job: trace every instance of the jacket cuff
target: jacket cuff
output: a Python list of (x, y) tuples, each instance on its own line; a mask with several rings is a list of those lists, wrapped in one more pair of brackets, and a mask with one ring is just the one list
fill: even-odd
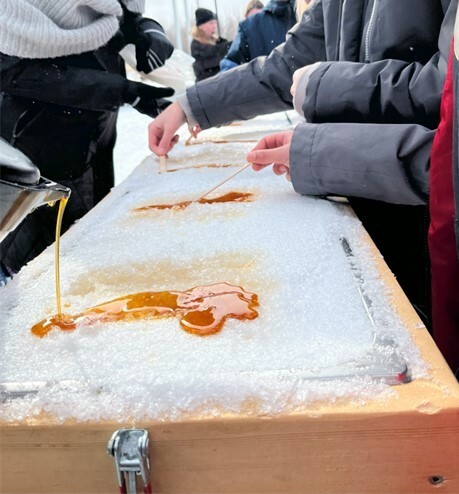
[[(187, 100), (186, 104), (188, 105), (190, 117), (198, 124), (199, 124), (202, 130), (210, 128), (211, 124), (207, 118), (202, 106), (200, 102), (197, 90), (197, 84), (187, 88), (185, 95), (183, 95)], [(188, 121), (188, 115), (186, 109), (182, 107), (182, 108), (185, 113)]]
[(289, 159), (290, 167), (290, 174), (294, 190), (299, 194), (306, 195), (320, 196), (325, 194), (319, 187), (313, 174), (313, 169), (312, 165), (313, 161), (314, 145), (315, 138), (319, 125), (305, 123), (297, 125), (294, 131), (290, 147)]
[(295, 92), (293, 98), (293, 104), (294, 108), (300, 116), (303, 116), (303, 109), (302, 109), (306, 96), (306, 91), (310, 75), (309, 70), (302, 75), (297, 84)]
[(187, 120), (187, 124), (192, 127), (198, 125), (198, 122), (194, 116), (191, 109), (186, 93), (182, 94), (177, 97), (177, 101), (185, 114), (186, 120)]
[(311, 73), (308, 79), (307, 84), (308, 97), (304, 99), (302, 106), (302, 113), (308, 122), (312, 122), (316, 121), (317, 117), (317, 100), (319, 88), (322, 79), (326, 73), (329, 69), (333, 62), (321, 62), (319, 66)]
[(302, 109), (305, 99), (309, 92), (308, 89), (308, 83), (311, 76), (315, 70), (319, 67), (322, 62), (317, 62), (308, 66), (308, 67), (297, 82), (296, 88), (293, 97), (293, 104), (294, 108), (300, 116), (303, 116), (303, 109)]

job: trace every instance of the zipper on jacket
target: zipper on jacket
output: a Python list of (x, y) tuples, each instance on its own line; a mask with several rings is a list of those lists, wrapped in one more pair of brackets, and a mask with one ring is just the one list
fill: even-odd
[(370, 41), (371, 33), (376, 16), (376, 9), (378, 0), (374, 0), (370, 17), (369, 21), (365, 38), (365, 51), (364, 49), (365, 55), (365, 62), (369, 62), (370, 60)]
[(343, 6), (346, 0), (341, 0), (339, 3), (338, 22), (338, 26), (336, 44), (335, 60), (340, 60), (340, 50), (341, 38), (342, 20)]

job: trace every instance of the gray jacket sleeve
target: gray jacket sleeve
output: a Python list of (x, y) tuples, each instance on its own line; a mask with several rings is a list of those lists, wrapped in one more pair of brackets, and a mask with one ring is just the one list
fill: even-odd
[(297, 126), (294, 132), (290, 150), (290, 171), (293, 185), (296, 192), (306, 195), (334, 195), (366, 198), (398, 204), (416, 205), (425, 204), (428, 195), (429, 163), (430, 152), (435, 131), (418, 125), (410, 124), (355, 124), (351, 123), (321, 124), (304, 123)]
[(192, 112), (202, 129), (220, 125), (236, 120), (244, 120), (259, 115), (292, 108), (292, 97), (290, 93), (293, 72), (298, 68), (326, 58), (323, 26), (322, 1), (316, 1), (312, 7), (305, 12), (300, 23), (293, 27), (287, 37), (287, 41), (278, 47), (267, 57), (259, 57), (230, 71), (221, 73), (216, 76), (200, 82), (187, 90), (187, 96)]
[(438, 46), (440, 50), (424, 65), (416, 62), (412, 63), (391, 59), (368, 63), (336, 62), (323, 62), (310, 77), (307, 88), (307, 96), (303, 105), (304, 117), (311, 122), (345, 122), (402, 123), (415, 122), (433, 129), (439, 122), (440, 100), (446, 71), (447, 61), (453, 31), (456, 2), (451, 2), (443, 20)]

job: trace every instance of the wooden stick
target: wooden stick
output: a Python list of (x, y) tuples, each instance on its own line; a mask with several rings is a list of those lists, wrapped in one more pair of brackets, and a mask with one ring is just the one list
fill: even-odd
[(160, 167), (160, 174), (168, 172), (167, 171), (167, 165), (166, 156), (161, 156), (159, 157)]
[(203, 194), (202, 194), (193, 200), (192, 202), (194, 202), (198, 201), (206, 196), (212, 192), (231, 179), (235, 176), (243, 171), (252, 165), (251, 163), (247, 163), (232, 174), (216, 185)]

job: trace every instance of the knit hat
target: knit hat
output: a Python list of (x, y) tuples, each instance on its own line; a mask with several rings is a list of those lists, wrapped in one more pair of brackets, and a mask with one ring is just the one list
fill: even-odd
[(196, 26), (198, 26), (212, 20), (215, 20), (216, 18), (215, 14), (210, 10), (203, 8), (198, 8), (195, 12), (196, 22)]

